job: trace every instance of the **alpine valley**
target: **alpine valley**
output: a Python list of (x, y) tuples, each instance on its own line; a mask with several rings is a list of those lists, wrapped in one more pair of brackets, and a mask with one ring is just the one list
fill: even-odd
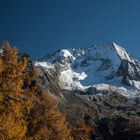
[(68, 117), (69, 123), (72, 126), (74, 122), (73, 120), (77, 121), (83, 119), (92, 126), (93, 122), (96, 127), (96, 133), (92, 134), (92, 139), (105, 140), (140, 140), (140, 62), (132, 56), (128, 54), (126, 50), (113, 42), (113, 43), (104, 44), (98, 45), (93, 45), (88, 48), (74, 48), (62, 49), (52, 54), (48, 54), (39, 61), (34, 61), (34, 66), (38, 73), (37, 82), (40, 88), (40, 91), (45, 90), (49, 91), (60, 103), (59, 106), (61, 111), (65, 112)]

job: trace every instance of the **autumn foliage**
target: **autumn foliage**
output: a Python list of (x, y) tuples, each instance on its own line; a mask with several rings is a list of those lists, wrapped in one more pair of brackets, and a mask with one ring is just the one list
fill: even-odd
[(31, 75), (35, 75), (35, 71), (29, 72), (28, 71), (29, 60), (25, 57), (21, 57), (18, 52), (16, 48), (11, 48), (8, 42), (5, 42), (2, 47), (2, 51), (0, 55), (0, 140), (57, 140), (72, 140), (70, 131), (67, 126), (65, 115), (59, 112), (58, 108), (58, 104), (52, 95), (48, 93), (44, 93), (37, 97), (37, 88), (34, 84), (33, 88), (30, 81), (35, 80)]
[(29, 135), (32, 139), (32, 137), (36, 140), (57, 140), (72, 140), (71, 134), (69, 129), (67, 127), (67, 123), (64, 115), (58, 111), (58, 103), (49, 93), (45, 94), (45, 92), (40, 99), (37, 100), (35, 104), (37, 104), (32, 109), (30, 113), (29, 134), (30, 133)]
[(27, 123), (25, 118), (24, 117), (24, 112), (28, 106), (28, 101), (25, 99), (24, 101), (25, 96), (24, 98), (23, 90), (22, 88), (26, 72), (25, 72), (27, 64), (27, 60), (25, 58), (22, 60), (20, 60), (18, 54), (17, 49), (13, 48), (10, 47), (8, 42), (5, 42), (3, 45), (2, 49), (3, 51), (0, 57), (0, 104), (0, 133), (1, 139), (19, 139), (25, 136), (25, 135), (27, 131)]
[(80, 124), (76, 124), (72, 130), (72, 134), (74, 139), (77, 140), (90, 140), (90, 134), (89, 136), (90, 128), (91, 127), (86, 126), (84, 122), (82, 121), (81, 120)]

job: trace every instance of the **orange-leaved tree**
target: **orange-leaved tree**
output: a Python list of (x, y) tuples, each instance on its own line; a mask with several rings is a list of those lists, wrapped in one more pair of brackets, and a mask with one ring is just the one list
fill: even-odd
[(58, 108), (58, 104), (56, 100), (49, 94), (42, 93), (41, 95), (37, 96), (37, 87), (36, 85), (32, 87), (31, 81), (35, 79), (34, 75), (36, 75), (34, 70), (30, 72), (29, 67), (29, 60), (25, 57), (20, 56), (16, 48), (11, 48), (8, 42), (4, 42), (0, 55), (0, 139), (3, 140), (60, 140), (72, 140), (71, 134), (69, 129), (68, 129), (65, 116), (59, 112)]
[(74, 140), (90, 140), (90, 134), (91, 128), (87, 126), (86, 125), (83, 121), (78, 125), (76, 123), (73, 129), (72, 128), (72, 133)]
[(18, 140), (22, 139), (25, 135), (27, 131), (27, 122), (25, 117), (25, 113), (31, 106), (30, 98), (27, 98), (27, 95), (24, 93), (23, 88), (24, 81), (26, 77), (26, 70), (28, 62), (27, 58), (22, 58), (20, 57), (16, 48), (11, 48), (8, 42), (4, 42), (0, 56), (0, 139), (18, 139)]
[(29, 129), (28, 133), (29, 132), (28, 136), (34, 140), (73, 140), (72, 136), (67, 124), (65, 115), (61, 113), (58, 109), (58, 103), (50, 93), (43, 93), (38, 100), (37, 99), (34, 107), (30, 113)]

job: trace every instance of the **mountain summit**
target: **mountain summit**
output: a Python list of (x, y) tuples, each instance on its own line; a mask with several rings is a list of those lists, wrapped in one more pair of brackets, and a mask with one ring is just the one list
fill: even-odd
[(59, 84), (62, 89), (73, 90), (86, 90), (92, 87), (97, 87), (100, 89), (104, 88), (105, 89), (110, 86), (112, 86), (118, 89), (125, 90), (133, 92), (136, 92), (140, 90), (140, 62), (127, 53), (125, 49), (113, 42), (114, 43), (110, 43), (101, 45), (93, 45), (88, 48), (63, 49), (56, 52), (43, 58), (43, 60), (39, 62), (35, 62), (35, 65), (41, 67), (45, 73), (49, 73), (53, 71), (58, 73), (58, 78)]

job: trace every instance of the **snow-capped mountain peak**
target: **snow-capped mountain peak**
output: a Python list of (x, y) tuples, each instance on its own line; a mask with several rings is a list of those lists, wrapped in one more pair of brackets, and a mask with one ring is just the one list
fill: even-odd
[(59, 77), (59, 84), (63, 89), (76, 90), (74, 89), (84, 90), (94, 85), (101, 84), (109, 84), (115, 86), (119, 88), (121, 87), (125, 87), (128, 89), (133, 89), (140, 90), (140, 65), (138, 61), (130, 56), (126, 51), (126, 50), (115, 43), (111, 43), (99, 45), (93, 45), (88, 48), (85, 48), (63, 49), (56, 52), (51, 55), (48, 55), (48, 57), (44, 58), (44, 60), (40, 62), (35, 62), (35, 65), (41, 67), (46, 72), (53, 71), (57, 71), (59, 74), (58, 79)]
[(49, 59), (54, 61), (60, 59), (58, 60), (63, 59), (68, 59), (66, 58), (76, 59), (82, 57), (87, 57), (89, 59), (110, 59), (116, 61), (121, 59), (122, 60), (127, 60), (131, 62), (133, 62), (133, 58), (132, 60), (129, 55), (125, 50), (125, 49), (121, 47), (115, 43), (113, 42), (114, 43), (110, 43), (98, 45), (93, 45), (88, 48), (76, 48), (70, 49), (72, 48), (64, 49), (60, 50), (51, 55), (49, 55), (49, 57), (43, 59), (43, 60), (47, 60), (48, 61)]

